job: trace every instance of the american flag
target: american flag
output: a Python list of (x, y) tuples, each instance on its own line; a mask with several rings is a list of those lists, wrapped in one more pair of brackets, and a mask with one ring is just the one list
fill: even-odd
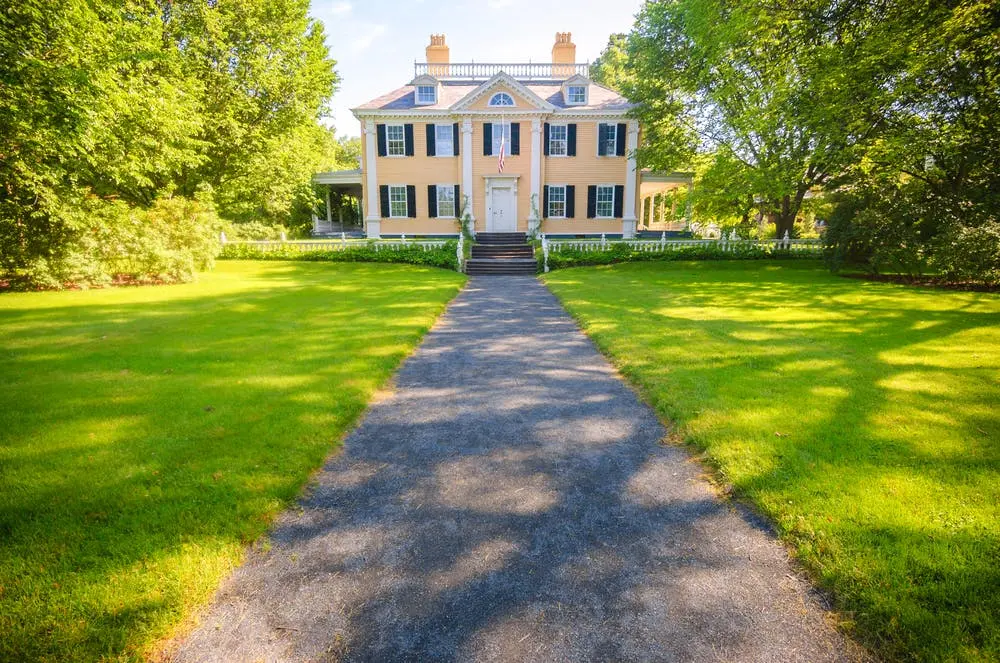
[(505, 145), (505, 136), (503, 123), (501, 122), (500, 126), (501, 138), (499, 151), (498, 168), (499, 173), (503, 174), (504, 167)]

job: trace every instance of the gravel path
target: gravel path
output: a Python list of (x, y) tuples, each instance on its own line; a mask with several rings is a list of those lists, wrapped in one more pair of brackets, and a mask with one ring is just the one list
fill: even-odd
[(394, 393), (376, 404), (318, 476), (314, 489), (276, 523), (269, 552), (257, 552), (226, 582), (197, 628), (176, 650), (177, 661), (781, 661), (854, 661), (864, 655), (835, 631), (818, 598), (789, 565), (785, 551), (759, 522), (717, 499), (684, 449), (659, 443), (665, 432), (654, 415), (624, 384), (547, 289), (534, 277), (474, 277), (397, 375)]

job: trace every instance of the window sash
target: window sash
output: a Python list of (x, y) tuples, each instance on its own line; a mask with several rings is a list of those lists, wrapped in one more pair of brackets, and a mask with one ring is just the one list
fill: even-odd
[(511, 156), (511, 127), (510, 123), (494, 123), (492, 126), (492, 155), (499, 156), (501, 134), (505, 139), (505, 157)]
[(568, 99), (570, 103), (585, 103), (586, 99), (586, 88), (583, 86), (569, 86), (568, 91)]
[(390, 212), (390, 218), (404, 218), (408, 217), (408, 209), (407, 190), (405, 185), (389, 185)]
[(454, 194), (455, 190), (453, 185), (437, 185), (436, 189), (437, 207), (437, 216), (440, 218), (456, 218), (455, 201)]
[(390, 156), (405, 156), (405, 133), (403, 125), (386, 125), (387, 154)]
[(453, 133), (453, 126), (450, 124), (439, 124), (435, 126), (435, 152), (436, 156), (454, 156)]
[(421, 85), (417, 87), (417, 103), (434, 103), (436, 95), (434, 86), (427, 86)]
[(565, 218), (566, 212), (566, 186), (554, 186), (550, 185), (548, 188), (548, 207), (546, 215), (547, 218)]
[(493, 95), (490, 100), (488, 105), (495, 107), (499, 106), (508, 107), (514, 106), (513, 98), (507, 93), (500, 92)]
[(601, 185), (597, 187), (596, 206), (596, 218), (613, 218), (614, 212), (614, 186), (609, 186)]
[(550, 125), (549, 136), (549, 156), (566, 156), (568, 145), (568, 129), (566, 125)]
[(616, 156), (617, 152), (617, 125), (613, 124), (605, 124), (604, 137), (604, 156)]

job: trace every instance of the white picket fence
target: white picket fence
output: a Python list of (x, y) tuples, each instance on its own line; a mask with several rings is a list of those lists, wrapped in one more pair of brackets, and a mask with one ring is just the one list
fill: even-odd
[(822, 250), (822, 239), (791, 239), (786, 231), (784, 238), (763, 240), (741, 239), (732, 234), (729, 238), (724, 236), (717, 239), (668, 239), (664, 232), (659, 239), (645, 239), (609, 240), (602, 234), (601, 239), (579, 240), (575, 239), (563, 240), (550, 240), (543, 234), (541, 239), (544, 262), (544, 271), (548, 273), (548, 258), (551, 253), (558, 253), (565, 250), (574, 250), (584, 252), (602, 252), (611, 250), (613, 246), (624, 243), (637, 252), (656, 253), (674, 252), (693, 247), (716, 247), (723, 251), (735, 252), (743, 248), (753, 247), (774, 250), (784, 250), (806, 255), (820, 255)]
[(382, 240), (348, 239), (343, 232), (340, 239), (287, 240), (284, 236), (278, 240), (243, 240), (233, 241), (226, 238), (225, 233), (220, 233), (220, 240), (223, 245), (242, 245), (251, 246), (266, 252), (288, 249), (303, 251), (335, 251), (366, 246), (370, 246), (376, 251), (418, 247), (425, 251), (440, 248), (445, 245), (445, 240), (417, 240), (407, 239), (404, 233), (399, 240)]

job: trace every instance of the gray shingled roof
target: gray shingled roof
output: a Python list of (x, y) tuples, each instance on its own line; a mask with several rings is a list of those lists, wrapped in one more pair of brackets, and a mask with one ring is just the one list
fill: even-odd
[[(482, 85), (482, 82), (442, 82), (436, 104), (415, 105), (415, 86), (407, 85), (372, 100), (355, 108), (354, 110), (402, 110), (421, 109), (446, 110)], [(561, 84), (557, 83), (547, 84), (523, 83), (526, 88), (559, 109), (608, 110), (627, 110), (633, 105), (614, 91), (594, 83), (588, 84), (588, 104), (568, 106), (564, 102)]]

